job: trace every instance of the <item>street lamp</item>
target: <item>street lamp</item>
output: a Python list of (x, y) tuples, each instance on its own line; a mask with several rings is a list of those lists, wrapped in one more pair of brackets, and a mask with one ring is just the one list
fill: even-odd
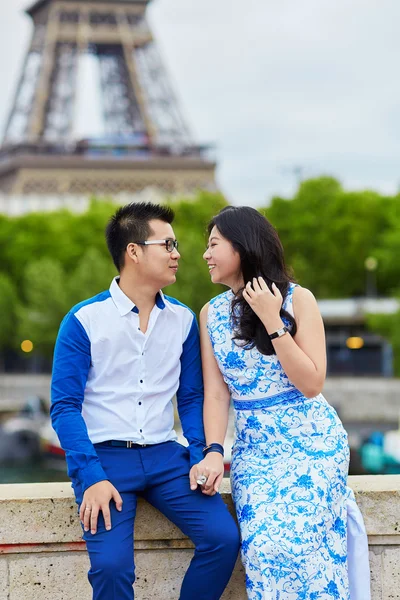
[(31, 340), (23, 340), (21, 344), (21, 350), (25, 353), (29, 353), (33, 350), (34, 346)]

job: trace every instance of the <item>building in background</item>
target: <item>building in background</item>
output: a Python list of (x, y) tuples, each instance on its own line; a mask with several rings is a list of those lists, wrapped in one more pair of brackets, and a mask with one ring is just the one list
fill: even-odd
[[(26, 11), (33, 21), (33, 32), (0, 150), (0, 211), (12, 214), (19, 214), (33, 210), (53, 210), (63, 206), (84, 211), (89, 195), (110, 196), (127, 195), (131, 197), (150, 189), (151, 195), (186, 194), (198, 189), (215, 189), (215, 166), (210, 147), (196, 145), (181, 114), (146, 18), (147, 0), (38, 0)], [(81, 135), (87, 124), (90, 120), (97, 135)]]
[(378, 335), (367, 330), (366, 325), (366, 315), (371, 314), (395, 314), (400, 308), (398, 300), (394, 298), (358, 298), (356, 299), (322, 300), (318, 303), (325, 324), (328, 367), (328, 376), (378, 376), (391, 377), (393, 373), (393, 363), (392, 348), (388, 341)]

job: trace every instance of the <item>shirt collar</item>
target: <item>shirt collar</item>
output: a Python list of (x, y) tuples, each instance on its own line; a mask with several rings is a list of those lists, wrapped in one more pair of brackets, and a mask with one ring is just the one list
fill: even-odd
[(171, 312), (176, 313), (176, 311), (174, 307), (171, 302), (168, 301), (165, 297), (162, 291), (160, 290), (157, 296), (157, 300), (159, 298), (163, 305), (163, 309), (165, 307), (171, 311)]
[[(121, 316), (124, 316), (133, 310), (136, 306), (134, 302), (129, 298), (124, 293), (119, 286), (119, 278), (117, 275), (112, 281), (109, 289), (111, 297), (119, 312)], [(167, 301), (166, 301), (163, 293), (160, 289), (156, 297), (156, 303), (157, 307), (161, 310), (166, 307), (173, 312), (175, 311), (172, 305)]]

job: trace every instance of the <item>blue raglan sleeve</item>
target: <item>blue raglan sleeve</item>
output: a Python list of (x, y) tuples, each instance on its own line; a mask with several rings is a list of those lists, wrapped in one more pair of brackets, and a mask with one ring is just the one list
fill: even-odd
[(181, 370), (179, 387), (177, 393), (177, 399), (178, 411), (182, 426), (184, 436), (189, 443), (190, 461), (190, 467), (198, 463), (203, 457), (202, 450), (205, 445), (205, 438), (203, 422), (203, 408), (204, 394), (201, 362), (199, 330), (196, 318), (193, 314), (193, 321), (188, 335), (184, 343), (181, 358)]
[(53, 427), (58, 435), (62, 447), (66, 454), (68, 473), (72, 480), (78, 481), (82, 488), (82, 492), (92, 485), (107, 478), (98, 458), (94, 447), (89, 438), (87, 429), (82, 414), (82, 406), (84, 398), (84, 392), (91, 362), (90, 341), (84, 328), (78, 319), (73, 313), (69, 313), (61, 324), (55, 347), (51, 388), (51, 406), (50, 413)]

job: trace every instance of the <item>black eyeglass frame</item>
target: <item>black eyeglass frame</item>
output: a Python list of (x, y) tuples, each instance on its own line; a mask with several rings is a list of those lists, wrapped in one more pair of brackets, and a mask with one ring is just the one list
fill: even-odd
[(166, 249), (169, 253), (172, 253), (174, 249), (178, 250), (179, 244), (177, 240), (170, 238), (168, 238), (164, 240), (154, 240), (140, 241), (132, 242), (141, 245), (164, 245)]

